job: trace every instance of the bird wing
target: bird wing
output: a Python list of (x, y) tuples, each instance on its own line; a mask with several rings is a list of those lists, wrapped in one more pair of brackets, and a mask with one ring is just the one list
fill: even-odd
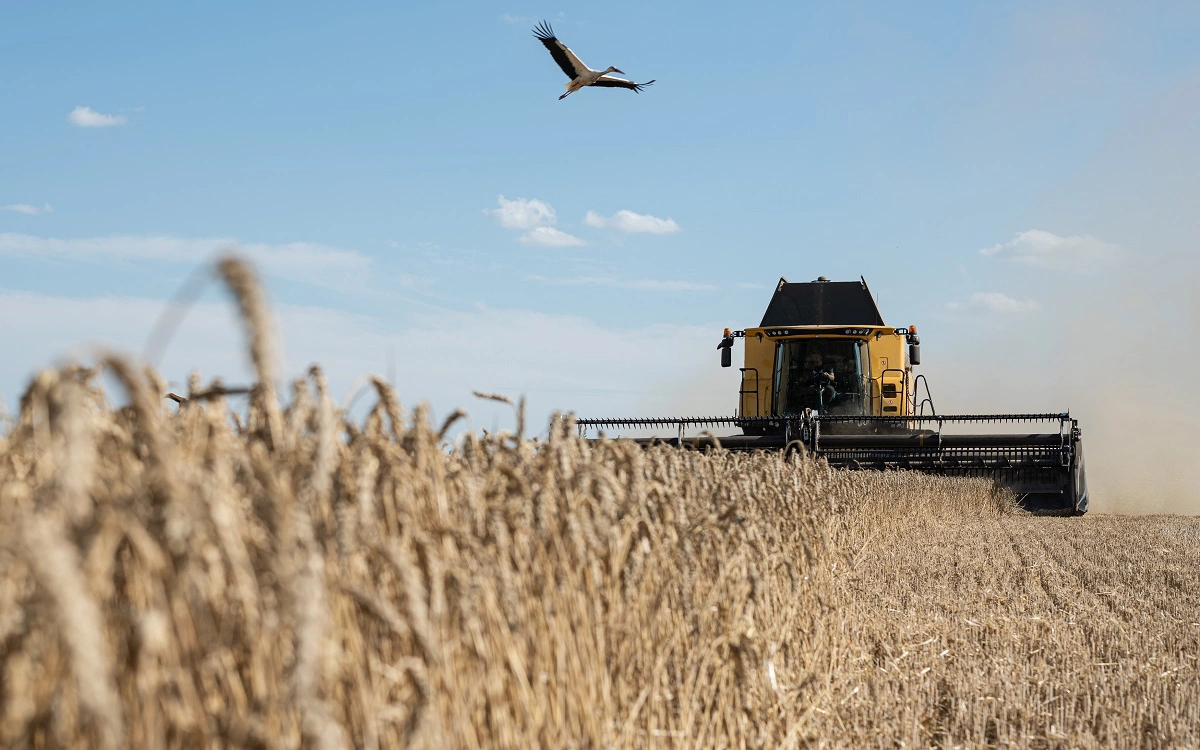
[(534, 30), (534, 36), (541, 41), (551, 54), (554, 60), (569, 78), (574, 79), (590, 70), (572, 51), (557, 39), (548, 23), (542, 21)]
[(601, 77), (591, 85), (603, 87), (615, 87), (631, 89), (636, 92), (640, 92), (645, 87), (654, 83), (656, 79), (643, 83), (636, 83), (632, 81), (607, 75)]

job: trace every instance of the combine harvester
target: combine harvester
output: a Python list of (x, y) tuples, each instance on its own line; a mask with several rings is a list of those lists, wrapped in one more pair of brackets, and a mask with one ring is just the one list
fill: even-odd
[[(810, 283), (779, 282), (758, 328), (726, 330), (719, 346), (722, 367), (732, 366), (732, 347), (739, 337), (745, 342), (737, 416), (721, 417), (577, 419), (582, 435), (590, 428), (615, 431), (672, 428), (674, 435), (632, 438), (641, 444), (662, 443), (702, 449), (718, 444), (728, 450), (794, 450), (801, 446), (834, 466), (852, 469), (904, 469), (949, 476), (986, 477), (1014, 492), (1023, 506), (1033, 511), (1083, 514), (1089, 506), (1079, 425), (1068, 413), (937, 415), (924, 374), (914, 376), (912, 368), (920, 363), (920, 345), (915, 326), (896, 328), (886, 325), (865, 280), (835, 283), (821, 277)], [(685, 437), (686, 428), (740, 427), (742, 434), (715, 438), (710, 435)], [(981, 425), (1006, 425), (1021, 432), (973, 432)], [(1028, 431), (1037, 424), (1043, 431)]]

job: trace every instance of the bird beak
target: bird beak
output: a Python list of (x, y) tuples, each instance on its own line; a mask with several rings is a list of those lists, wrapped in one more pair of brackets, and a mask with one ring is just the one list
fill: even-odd
[(615, 72), (623, 74), (625, 73), (622, 70), (614, 68), (614, 72)]

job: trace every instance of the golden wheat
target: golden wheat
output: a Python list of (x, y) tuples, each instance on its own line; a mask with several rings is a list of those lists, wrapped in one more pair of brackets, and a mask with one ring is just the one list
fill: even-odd
[[(896, 473), (840, 473), (804, 457), (692, 452), (577, 439), (568, 421), (555, 421), (545, 441), (526, 441), (521, 407), (515, 432), (445, 442), (456, 413), (435, 431), (421, 406), (406, 415), (390, 386), (375, 378), (376, 405), (361, 423), (334, 408), (319, 369), (294, 383), (285, 405), (271, 388), (273, 345), (261, 293), (245, 265), (226, 260), (220, 272), (239, 300), (260, 378), (245, 413), (232, 413), (220, 389), (192, 380), (176, 411), (157, 377), (110, 356), (96, 367), (43, 372), (32, 384), (0, 445), (0, 739), (15, 747), (748, 747), (944, 745), (1173, 746), (1199, 741), (1197, 526), (1188, 520), (1043, 519), (1026, 517), (985, 484)], [(128, 406), (113, 407), (95, 381), (107, 369), (124, 386)]]

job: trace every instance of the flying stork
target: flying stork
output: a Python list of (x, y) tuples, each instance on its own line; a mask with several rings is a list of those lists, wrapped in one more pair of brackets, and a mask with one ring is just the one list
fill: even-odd
[(607, 75), (612, 72), (624, 73), (613, 65), (602, 71), (590, 69), (572, 51), (556, 38), (549, 24), (543, 20), (534, 30), (534, 35), (550, 52), (556, 63), (571, 80), (566, 84), (567, 92), (558, 97), (560, 101), (570, 94), (586, 86), (613, 87), (626, 88), (639, 93), (643, 87), (653, 84), (654, 80), (643, 83), (636, 83), (632, 81)]

